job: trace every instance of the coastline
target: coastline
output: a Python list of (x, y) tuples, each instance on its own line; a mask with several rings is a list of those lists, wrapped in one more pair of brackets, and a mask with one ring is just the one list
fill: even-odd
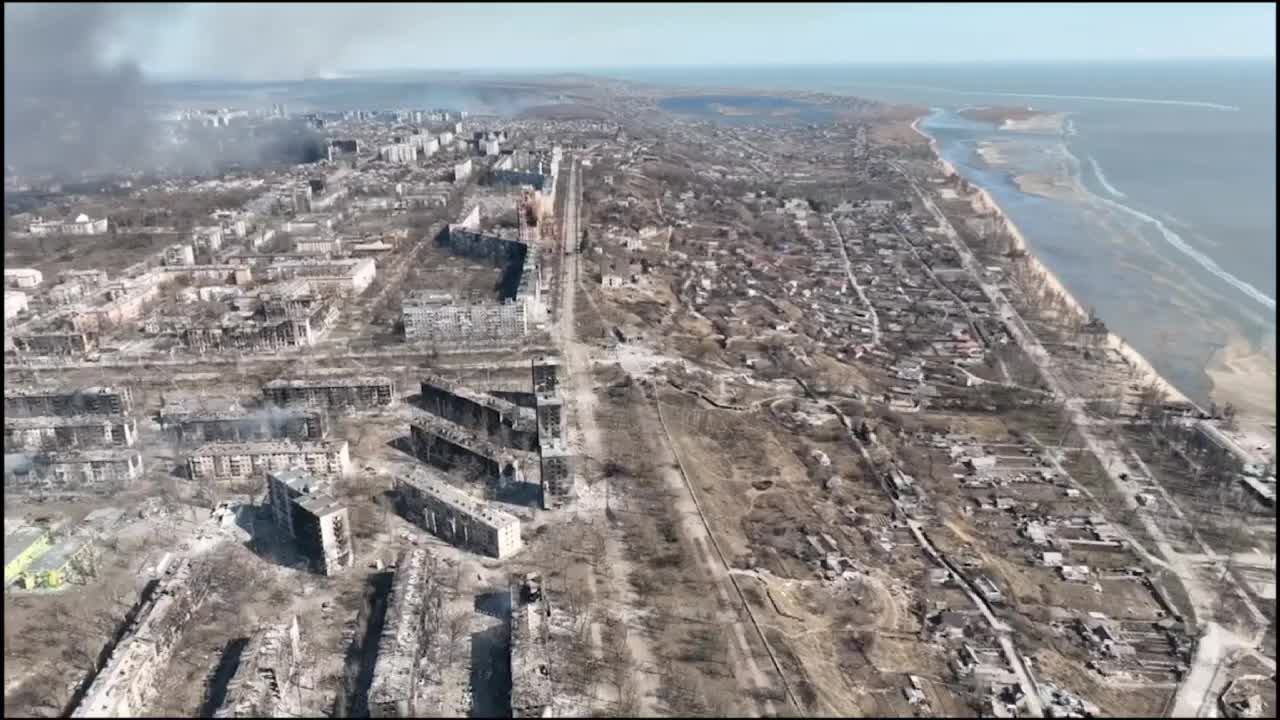
[[(1045, 265), (1033, 251), (1019, 228), (993, 198), (987, 189), (970, 182), (975, 191), (965, 198), (976, 211), (994, 213), (1003, 227), (1011, 236), (1015, 248), (1025, 253), (1034, 272), (1043, 279), (1050, 291), (1060, 294), (1068, 307), (1082, 319), (1087, 319), (1088, 311), (1066, 287), (1052, 270)], [(1157, 385), (1166, 395), (1168, 401), (1186, 403), (1200, 407), (1159, 373), (1142, 354), (1113, 332), (1107, 331), (1106, 345), (1117, 352), (1138, 373), (1137, 382), (1142, 385)], [(936, 139), (920, 129), (919, 124), (923, 118), (917, 118), (911, 125), (912, 129), (927, 140), (937, 162), (946, 176), (962, 176), (951, 163), (942, 156)]]

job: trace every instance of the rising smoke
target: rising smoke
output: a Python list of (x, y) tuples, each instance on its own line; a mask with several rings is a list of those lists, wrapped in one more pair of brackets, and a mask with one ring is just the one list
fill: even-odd
[(299, 124), (279, 123), (251, 129), (193, 129), (175, 142), (168, 140), (155, 116), (154, 97), (141, 69), (134, 60), (111, 58), (111, 41), (133, 22), (164, 19), (165, 15), (184, 11), (163, 5), (59, 4), (6, 4), (4, 11), (4, 148), (6, 172), (63, 177), (141, 172), (207, 173), (233, 165), (248, 167), (318, 160), (323, 145), (319, 135)]

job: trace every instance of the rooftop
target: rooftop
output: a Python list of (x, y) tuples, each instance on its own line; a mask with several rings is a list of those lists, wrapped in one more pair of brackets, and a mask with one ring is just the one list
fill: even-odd
[(478, 519), (498, 530), (519, 525), (519, 519), (508, 513), (491, 507), (483, 501), (472, 496), (437, 477), (425, 468), (416, 467), (407, 475), (401, 477), (402, 481), (421, 492), (442, 502), (459, 513)]
[(60, 569), (68, 563), (74, 556), (88, 545), (88, 540), (81, 538), (69, 538), (55, 545), (30, 565), (27, 572), (46, 572)]
[(296, 454), (309, 453), (329, 453), (340, 452), (348, 448), (347, 441), (324, 440), (306, 441), (279, 440), (239, 443), (207, 443), (193, 450), (191, 456), (212, 456), (245, 455), (276, 453)]
[(291, 387), (296, 388), (314, 388), (368, 386), (390, 386), (393, 382), (386, 376), (354, 376), (334, 375), (328, 376), (278, 378), (267, 383), (263, 387), (267, 389), (271, 389)]
[(4, 539), (5, 561), (6, 566), (32, 545), (48, 534), (44, 528), (35, 526), (24, 526), (6, 534)]

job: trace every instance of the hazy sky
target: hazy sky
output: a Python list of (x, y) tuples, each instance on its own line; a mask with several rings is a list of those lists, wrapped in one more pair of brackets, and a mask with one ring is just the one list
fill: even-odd
[(139, 61), (147, 72), (285, 79), (311, 73), (366, 69), (421, 68), (613, 67), (651, 65), (731, 65), (1001, 61), (1275, 56), (1275, 6), (1271, 4), (803, 4), (349, 4), (229, 4), (118, 7), (107, 51)]

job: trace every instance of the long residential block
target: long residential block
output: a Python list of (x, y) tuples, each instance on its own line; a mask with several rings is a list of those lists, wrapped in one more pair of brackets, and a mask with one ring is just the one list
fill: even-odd
[(267, 401), (282, 406), (297, 404), (335, 409), (364, 409), (389, 406), (395, 403), (395, 389), (393, 381), (389, 378), (380, 376), (362, 377), (337, 376), (279, 378), (263, 385), (264, 396)]
[(193, 480), (227, 480), (261, 478), (267, 473), (295, 469), (300, 469), (317, 476), (345, 475), (350, 469), (349, 444), (345, 441), (296, 441), (281, 440), (245, 443), (208, 443), (192, 451), (187, 463), (189, 477)]
[(398, 557), (384, 624), (368, 695), (368, 705), (371, 717), (404, 718), (418, 717), (417, 699), (419, 667), (429, 628), (435, 628), (434, 614), (438, 611), (427, 603), (430, 585), (434, 581), (428, 568), (433, 559), (426, 549), (403, 550)]
[(185, 628), (208, 594), (211, 585), (208, 565), (183, 558), (172, 566), (143, 599), (135, 613), (133, 622), (71, 715), (75, 717), (137, 717), (142, 715), (155, 694), (157, 679), (166, 668)]
[(320, 440), (328, 435), (328, 418), (322, 411), (298, 407), (270, 407), (248, 413), (235, 411), (161, 414), (161, 427), (180, 442), (241, 442), (282, 439), (301, 440)]
[(446, 470), (451, 470), (461, 465), (473, 464), (482, 478), (495, 483), (499, 487), (504, 487), (511, 483), (527, 481), (525, 475), (533, 465), (530, 454), (502, 448), (480, 435), (441, 418), (423, 416), (410, 425), (410, 436), (415, 455), (423, 461)]
[(415, 468), (411, 473), (397, 477), (394, 482), (399, 510), (403, 516), (440, 538), (452, 544), (501, 559), (513, 555), (522, 548), (519, 518), (495, 508), (436, 477), (424, 468)]
[(424, 409), (444, 419), (470, 429), (486, 433), (504, 445), (530, 451), (537, 447), (538, 432), (536, 415), (528, 408), (520, 407), (510, 402), (485, 393), (477, 392), (439, 376), (429, 375), (421, 382), (421, 402)]
[(136, 420), (127, 416), (109, 416), (79, 415), (72, 416), (15, 417), (4, 420), (5, 446), (6, 451), (32, 451), (89, 448), (132, 447), (136, 441), (137, 431)]
[(85, 414), (119, 415), (130, 414), (132, 407), (131, 396), (127, 388), (104, 387), (69, 388), (14, 387), (5, 389), (5, 418), (40, 416), (73, 416)]

